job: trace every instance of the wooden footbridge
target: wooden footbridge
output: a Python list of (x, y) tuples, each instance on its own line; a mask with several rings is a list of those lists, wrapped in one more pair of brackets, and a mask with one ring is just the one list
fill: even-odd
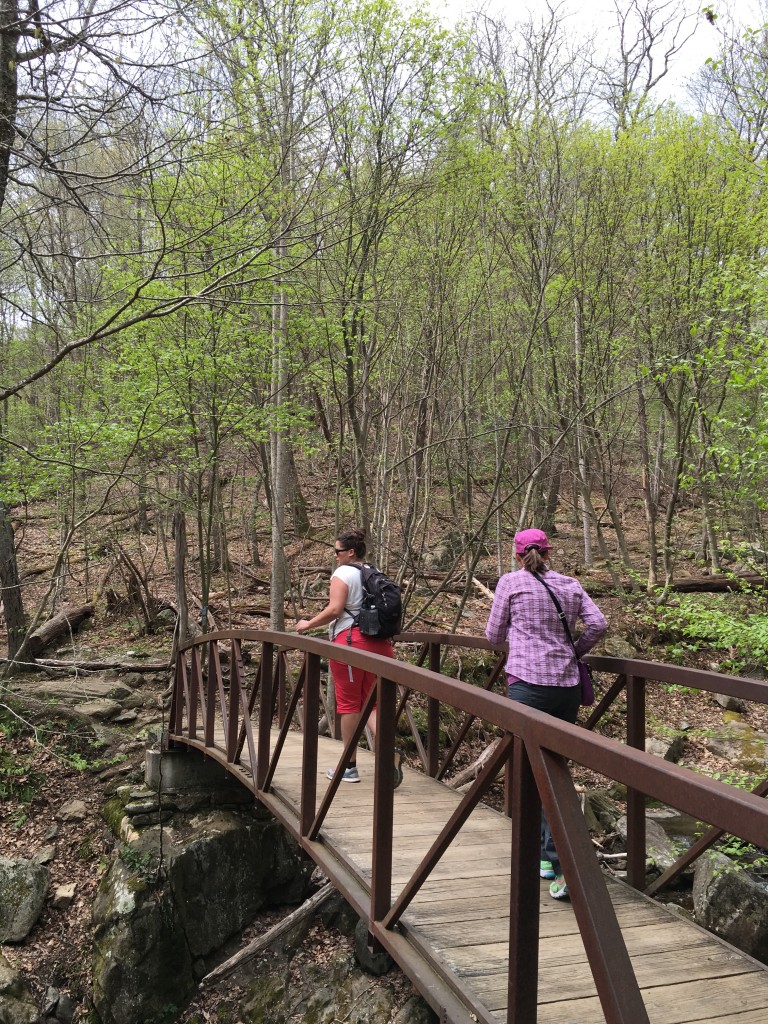
[[(169, 743), (199, 749), (225, 766), (273, 812), (368, 923), (371, 944), (387, 950), (445, 1022), (493, 1024), (688, 1024), (768, 1024), (768, 969), (649, 898), (727, 832), (768, 850), (768, 808), (762, 798), (766, 784), (751, 795), (644, 753), (645, 687), (664, 681), (768, 703), (768, 684), (640, 661), (591, 657), (592, 668), (613, 678), (587, 722), (576, 727), (561, 723), (492, 692), (503, 671), (505, 653), (480, 640), (443, 634), (405, 634), (397, 645), (431, 668), (333, 646), (324, 641), (273, 632), (229, 631), (207, 635), (182, 649), (177, 660)], [(326, 768), (344, 763), (348, 752), (339, 740), (318, 736), (317, 724), (325, 707), (321, 662), (329, 656), (378, 673), (376, 754), (358, 750), (359, 786), (326, 780)], [(568, 766), (570, 760), (628, 787), (628, 884), (609, 877), (599, 867)], [(712, 825), (684, 857), (645, 892), (645, 798), (655, 797)], [(442, 783), (475, 719), (498, 743), (468, 791), (462, 794)], [(540, 807), (544, 805), (568, 881), (571, 902), (552, 901), (538, 875)], [(446, 648), (476, 648), (488, 655), (489, 667), (484, 686), (469, 685), (438, 672)], [(408, 722), (421, 769), (406, 768), (403, 785), (395, 791), (392, 769), (398, 724)], [(597, 735), (592, 728), (622, 693), (626, 698), (626, 744)], [(503, 768), (505, 773), (504, 814), (490, 809), (482, 800)], [(441, 745), (441, 713), (449, 712), (452, 743)], [(247, 672), (242, 659), (246, 649), (253, 658)]]

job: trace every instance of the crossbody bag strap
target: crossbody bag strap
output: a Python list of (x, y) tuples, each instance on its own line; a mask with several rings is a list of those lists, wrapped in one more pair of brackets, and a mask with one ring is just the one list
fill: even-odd
[(555, 606), (556, 610), (564, 629), (577, 661), (578, 657), (570, 628), (566, 616), (560, 603), (557, 597), (553, 591), (548, 585), (540, 574), (534, 572), (532, 574), (544, 587), (547, 591)]

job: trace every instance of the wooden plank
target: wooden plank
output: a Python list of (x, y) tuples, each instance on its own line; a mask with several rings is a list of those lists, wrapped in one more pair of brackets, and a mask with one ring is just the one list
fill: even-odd
[[(490, 1011), (500, 1023), (506, 1020), (508, 938), (510, 821), (482, 804), (474, 812), (404, 915), (403, 934), (414, 948), (425, 952), (440, 972), (465, 991), (482, 1018), (491, 1022)], [(621, 884), (605, 880), (636, 971), (652, 1024), (768, 1024), (768, 973), (759, 965)], [(548, 882), (540, 882), (539, 1024), (597, 1024), (604, 1020), (571, 906), (548, 898)], [(404, 784), (395, 794), (393, 896), (407, 882), (462, 797), (440, 783), (407, 769)], [(357, 755), (363, 781), (358, 786), (341, 785), (322, 829), (323, 844), (365, 884), (371, 878), (372, 802), (375, 762), (372, 752), (360, 748)], [(301, 788), (301, 733), (289, 733), (274, 780), (273, 795), (291, 809), (298, 808)], [(336, 766), (341, 748), (338, 742), (322, 736), (319, 741), (320, 765)], [(329, 784), (322, 766), (317, 773), (318, 801)], [(250, 767), (243, 765), (246, 782)]]
[[(669, 1021), (670, 1005), (665, 994), (687, 984), (692, 991), (718, 989), (727, 981), (734, 986), (733, 991), (741, 993), (758, 981), (763, 991), (757, 998), (757, 1006), (768, 1006), (768, 982), (758, 966), (712, 944), (703, 936), (697, 945), (682, 948), (656, 950), (637, 957), (630, 947), (637, 978), (652, 1020), (655, 1024), (656, 1018), (650, 1011), (655, 1004), (662, 1020)], [(544, 955), (539, 976), (539, 1006), (566, 1001), (583, 1003), (597, 996), (595, 986), (582, 950), (581, 956)], [(506, 966), (470, 976), (449, 955), (446, 962), (453, 964), (459, 976), (466, 978), (467, 984), (492, 1011), (503, 1011), (506, 1006)], [(739, 999), (730, 1006), (742, 1008), (745, 1004)], [(659, 992), (664, 993), (659, 1000), (655, 994)], [(630, 943), (629, 933), (625, 933), (629, 947)], [(690, 1008), (689, 1000), (686, 1004), (686, 1013)], [(720, 1008), (729, 1008), (724, 1002)], [(693, 1015), (692, 1020), (701, 1019)]]
[[(460, 950), (466, 949), (468, 958), (483, 965), (507, 963), (507, 941), (499, 922), (486, 916), (469, 923), (464, 921), (450, 922), (442, 920), (425, 925), (419, 918), (418, 931), (431, 940), (444, 953), (458, 956)], [(619, 919), (628, 947), (632, 939), (638, 953), (653, 947), (674, 950), (679, 945), (708, 939), (690, 932), (684, 924), (660, 921), (652, 915), (653, 908), (650, 908), (642, 921), (631, 914), (624, 914)], [(541, 938), (549, 940), (557, 937), (556, 949), (569, 957), (571, 949), (578, 949), (583, 958), (583, 944), (573, 914), (560, 919), (549, 917), (546, 923), (549, 927), (542, 927)]]
[[(715, 1020), (719, 1024), (730, 1024), (740, 1018), (744, 1024), (768, 1024), (768, 1003), (765, 992), (760, 993), (755, 985), (755, 975), (718, 979), (707, 984), (697, 981), (675, 985), (660, 991), (655, 989), (644, 996), (652, 1024), (709, 1024)], [(540, 1007), (537, 1024), (597, 1024), (605, 1020), (598, 999), (594, 997), (550, 1003)]]
[[(646, 987), (678, 983), (694, 977), (711, 978), (735, 974), (760, 973), (759, 967), (709, 942), (705, 936), (698, 936), (696, 941), (681, 947), (686, 938), (671, 930), (660, 933), (657, 928), (628, 929), (623, 932), (639, 981)], [(498, 944), (474, 946), (461, 946), (437, 947), (444, 956), (454, 964), (462, 978), (485, 977), (506, 972), (507, 957)], [(542, 970), (568, 968), (565, 977), (572, 977), (572, 968), (584, 965), (584, 948), (580, 936), (573, 936), (569, 940), (542, 944), (540, 959)], [(590, 972), (586, 967), (585, 976)]]

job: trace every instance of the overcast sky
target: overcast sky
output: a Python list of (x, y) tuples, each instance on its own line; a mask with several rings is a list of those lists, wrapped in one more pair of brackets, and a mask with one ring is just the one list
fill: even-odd
[[(672, 98), (681, 103), (685, 98), (685, 82), (703, 63), (705, 59), (717, 54), (718, 32), (704, 18), (701, 12), (702, 7), (711, 6), (716, 10), (721, 4), (716, 0), (686, 0), (686, 5), (692, 16), (691, 27), (696, 27), (695, 33), (675, 57), (669, 74), (659, 86), (658, 95)], [(477, 0), (430, 0), (430, 4), (435, 13), (449, 21), (455, 21), (482, 6), (491, 16), (501, 16), (509, 24), (527, 20), (525, 12), (531, 12), (535, 17), (548, 18), (548, 6), (546, 0), (524, 0), (520, 3), (503, 0), (488, 0), (484, 5)], [(559, 8), (578, 34), (588, 34), (592, 29), (608, 41), (611, 29), (615, 24), (615, 9), (611, 0), (563, 0)], [(731, 9), (735, 11), (739, 19), (749, 24), (759, 24), (751, 0), (732, 0)], [(664, 0), (658, 0), (657, 7), (662, 6)], [(556, 6), (558, 0), (552, 0), (552, 5)]]

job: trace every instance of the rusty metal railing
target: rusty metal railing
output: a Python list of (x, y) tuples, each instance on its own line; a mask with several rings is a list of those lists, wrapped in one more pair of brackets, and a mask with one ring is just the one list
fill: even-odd
[[(318, 723), (322, 703), (321, 662), (328, 657), (377, 674), (376, 700), (378, 721), (374, 786), (370, 903), (363, 909), (373, 938), (399, 959), (398, 921), (503, 767), (507, 767), (507, 811), (512, 820), (508, 997), (507, 1024), (531, 1024), (536, 1020), (539, 917), (539, 807), (544, 807), (568, 883), (571, 900), (607, 1024), (645, 1024), (649, 1019), (568, 769), (569, 760), (626, 785), (628, 794), (628, 880), (640, 889), (645, 881), (645, 799), (655, 797), (713, 826), (705, 838), (709, 845), (726, 832), (768, 849), (768, 808), (761, 797), (764, 787), (750, 794), (645, 753), (645, 689), (648, 682), (672, 683), (768, 703), (768, 684), (636, 660), (588, 657), (595, 670), (616, 675), (584, 727), (560, 722), (491, 691), (503, 675), (504, 651), (483, 641), (449, 634), (406, 634), (398, 640), (419, 645), (419, 658), (429, 669), (312, 638), (266, 631), (239, 630), (213, 633), (189, 643), (178, 654), (169, 726), (170, 740), (202, 749), (240, 776), (259, 799), (269, 802), (270, 788), (288, 732), (301, 712), (303, 744), (300, 807), (293, 829), (301, 845), (322, 864), (321, 829), (343, 774), (339, 770), (317, 805)], [(427, 699), (426, 743), (419, 734), (420, 756), (428, 774), (441, 777), (457, 747), (456, 736), (447, 757), (440, 763), (437, 728), (441, 706), (449, 706), (465, 715), (456, 735), (464, 738), (473, 718), (498, 729), (501, 741), (414, 872), (396, 896), (392, 894), (394, 784), (392, 770), (398, 717), (406, 712), (409, 693)], [(483, 686), (474, 686), (437, 673), (446, 645), (487, 650), (492, 664)], [(623, 691), (628, 699), (626, 744), (595, 734), (594, 726)], [(261, 653), (249, 680), (242, 660), (242, 643), (255, 644)], [(340, 767), (358, 740), (375, 697), (371, 695), (358, 730), (339, 758)], [(220, 646), (230, 644), (228, 687), (222, 673)], [(479, 1004), (470, 1006), (476, 1020), (489, 1024), (494, 1020)], [(216, 722), (224, 732), (223, 747), (215, 746)], [(690, 856), (664, 875), (669, 879), (690, 861)], [(247, 780), (241, 755), (246, 743), (249, 751)]]

